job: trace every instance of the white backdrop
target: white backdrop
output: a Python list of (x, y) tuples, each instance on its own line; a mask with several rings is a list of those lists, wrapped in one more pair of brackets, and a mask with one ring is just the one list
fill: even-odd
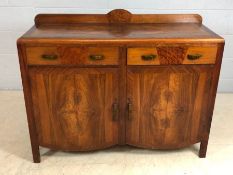
[(106, 13), (113, 9), (120, 8), (126, 9), (133, 13), (197, 13), (202, 15), (204, 24), (225, 38), (226, 42), (222, 69), (221, 72), (220, 82), (218, 91), (225, 92), (233, 92), (233, 0), (110, 0), (112, 1), (104, 0), (36, 0), (0, 0), (0, 89), (22, 89), (16, 46), (16, 39), (33, 25), (34, 16), (39, 13)]

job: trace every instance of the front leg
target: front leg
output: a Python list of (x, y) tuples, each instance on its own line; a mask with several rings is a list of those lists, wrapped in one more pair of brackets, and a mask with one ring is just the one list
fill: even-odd
[(199, 157), (201, 158), (205, 158), (206, 156), (207, 149), (208, 143), (208, 139), (206, 140), (201, 141), (199, 153)]

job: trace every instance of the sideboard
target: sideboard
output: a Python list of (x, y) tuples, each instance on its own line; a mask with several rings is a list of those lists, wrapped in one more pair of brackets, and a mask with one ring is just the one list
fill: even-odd
[(50, 148), (54, 150), (73, 151), (86, 151), (102, 149), (116, 145), (130, 145), (150, 149), (177, 149), (200, 143), (199, 157), (205, 157), (207, 148), (221, 64), (224, 46), (224, 39), (217, 35), (202, 24), (202, 16), (195, 14), (134, 14), (122, 9), (117, 9), (105, 14), (40, 14), (35, 17), (35, 25), (17, 41), (18, 50), (23, 86), (34, 163), (40, 162), (39, 146)]

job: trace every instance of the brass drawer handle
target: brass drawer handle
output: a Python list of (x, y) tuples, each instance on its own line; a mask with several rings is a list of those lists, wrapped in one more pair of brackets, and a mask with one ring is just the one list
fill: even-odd
[(112, 115), (113, 113), (112, 117), (113, 121), (117, 121), (118, 119), (118, 112), (119, 110), (118, 103), (113, 103), (112, 108)]
[(46, 60), (55, 60), (59, 57), (56, 55), (54, 55), (50, 54), (52, 55), (48, 54), (43, 54), (41, 57)]
[(196, 60), (202, 57), (202, 55), (200, 54), (191, 54), (187, 55), (187, 58), (190, 60)]
[(104, 58), (104, 55), (91, 55), (89, 56), (90, 60), (96, 61), (105, 59)]
[(141, 56), (142, 60), (148, 61), (153, 60), (154, 60), (157, 56), (153, 54), (149, 54), (151, 55), (143, 55)]
[(133, 106), (131, 102), (129, 102), (128, 105), (128, 120), (131, 121), (132, 120)]

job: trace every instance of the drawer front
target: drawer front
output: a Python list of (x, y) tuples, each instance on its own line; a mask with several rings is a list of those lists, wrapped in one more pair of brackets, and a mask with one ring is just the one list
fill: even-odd
[(186, 55), (185, 54), (185, 59), (183, 60), (183, 64), (215, 64), (217, 53), (217, 47), (193, 47), (189, 48)]
[(171, 46), (167, 47), (168, 46), (160, 46), (162, 47), (150, 48), (128, 48), (127, 55), (127, 64), (130, 65), (157, 65), (178, 64), (215, 64), (217, 52), (217, 47), (215, 46), (201, 47), (185, 47), (179, 46), (175, 47)]
[(30, 65), (118, 65), (119, 63), (119, 49), (116, 47), (29, 47), (26, 49), (27, 59), (27, 63)]
[(160, 63), (158, 58), (158, 54), (156, 48), (128, 48), (127, 55), (127, 64), (130, 65), (159, 65)]

